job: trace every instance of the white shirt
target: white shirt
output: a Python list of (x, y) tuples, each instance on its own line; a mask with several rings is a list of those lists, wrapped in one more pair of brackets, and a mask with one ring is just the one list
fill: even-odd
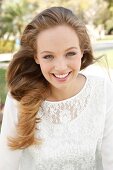
[(18, 121), (18, 111), (16, 101), (8, 94), (5, 105), (3, 117), (3, 121), (1, 130), (0, 143), (0, 170), (113, 170), (113, 84), (107, 80), (103, 78), (92, 76), (87, 76), (87, 80), (83, 88), (79, 93), (72, 97), (65, 100), (56, 102), (44, 101), (37, 114), (41, 117), (41, 122), (37, 125), (39, 129), (35, 132), (37, 137), (43, 139), (43, 144), (40, 146), (31, 146), (23, 150), (12, 151), (8, 148), (7, 143), (7, 136), (12, 136), (16, 134), (15, 126)]

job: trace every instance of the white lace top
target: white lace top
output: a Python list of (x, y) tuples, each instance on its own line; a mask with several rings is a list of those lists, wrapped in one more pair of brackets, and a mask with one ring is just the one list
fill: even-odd
[(16, 105), (16, 101), (8, 94), (7, 98), (4, 111), (4, 116), (2, 126), (0, 142), (0, 170), (113, 170), (113, 88), (111, 83), (102, 78), (90, 76), (87, 76), (87, 80), (82, 90), (76, 95), (68, 99), (61, 101), (56, 102), (44, 101), (38, 113), (42, 120), (37, 127), (40, 129), (36, 131), (36, 137), (43, 139), (43, 144), (40, 146), (32, 146), (26, 149), (22, 150), (11, 151), (7, 146), (7, 141), (6, 139), (7, 135), (15, 133), (15, 125), (18, 121), (18, 111)]

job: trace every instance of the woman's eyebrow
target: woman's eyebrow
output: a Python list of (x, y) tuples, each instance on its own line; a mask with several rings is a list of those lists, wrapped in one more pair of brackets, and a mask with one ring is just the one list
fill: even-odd
[[(55, 53), (51, 51), (43, 51), (41, 52), (40, 53), (40, 54), (47, 53)], [(71, 47), (65, 50), (66, 51), (73, 49), (77, 49), (77, 47)]]

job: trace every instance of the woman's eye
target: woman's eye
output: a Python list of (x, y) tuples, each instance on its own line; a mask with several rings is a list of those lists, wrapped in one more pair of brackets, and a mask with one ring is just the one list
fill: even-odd
[(54, 57), (51, 55), (47, 55), (42, 58), (46, 59), (52, 59)]
[(73, 56), (77, 54), (76, 52), (69, 52), (65, 55), (68, 56)]

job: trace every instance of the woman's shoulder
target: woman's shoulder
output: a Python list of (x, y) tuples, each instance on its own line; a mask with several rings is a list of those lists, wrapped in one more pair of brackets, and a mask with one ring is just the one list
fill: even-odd
[(112, 103), (113, 97), (113, 81), (108, 77), (103, 77), (90, 75), (86, 75), (87, 78), (90, 85), (90, 86), (94, 86), (92, 88), (95, 93), (95, 94), (99, 95), (98, 94), (104, 98), (105, 98), (105, 99), (107, 106), (109, 106), (113, 105), (113, 101)]
[(93, 75), (83, 74), (86, 78), (86, 84), (87, 84), (93, 88), (94, 90), (94, 86), (96, 88), (104, 88), (105, 85), (107, 81), (105, 77), (102, 77)]
[[(13, 113), (18, 113), (19, 105), (17, 104), (19, 104), (17, 100), (14, 99), (9, 91), (8, 92), (6, 98), (5, 104), (4, 107), (3, 111), (4, 115), (6, 111), (6, 113), (11, 113), (12, 116)], [(13, 114), (15, 115), (17, 114)]]
[(90, 82), (94, 83), (96, 84), (94, 85), (99, 84), (112, 88), (113, 88), (113, 81), (109, 78), (111, 77), (99, 76), (94, 75), (82, 74), (87, 77), (85, 78)]
[(9, 90), (7, 93), (6, 100), (6, 102), (12, 104), (17, 105), (18, 102), (16, 102), (18, 101), (14, 99)]

